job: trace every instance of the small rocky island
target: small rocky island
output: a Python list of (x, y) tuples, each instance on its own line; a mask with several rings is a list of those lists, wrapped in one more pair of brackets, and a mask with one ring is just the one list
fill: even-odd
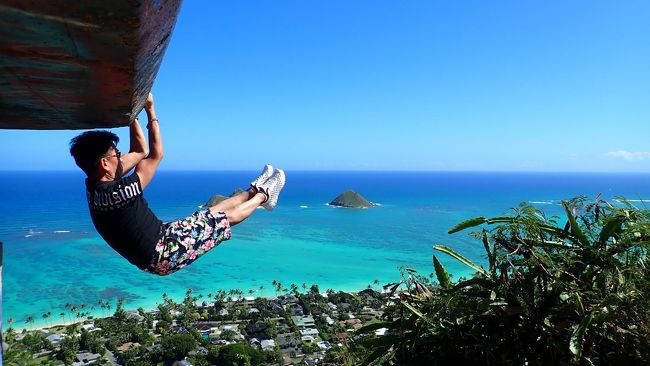
[(336, 198), (328, 204), (332, 206), (350, 208), (365, 208), (374, 206), (374, 204), (363, 197), (359, 194), (350, 189), (336, 197)]
[[(212, 207), (226, 199), (230, 198), (225, 196), (216, 194), (218, 195), (214, 195), (202, 206), (205, 207)], [(237, 188), (236, 190), (231, 193), (230, 197), (234, 196), (244, 191), (242, 190), (244, 189)]]

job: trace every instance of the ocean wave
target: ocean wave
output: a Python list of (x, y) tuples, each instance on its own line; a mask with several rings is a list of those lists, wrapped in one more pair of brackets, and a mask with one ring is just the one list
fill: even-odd
[[(641, 202), (645, 203), (646, 202), (650, 202), (650, 199), (627, 199), (628, 202)], [(618, 199), (617, 201), (619, 201)]]
[(56, 234), (63, 233), (69, 233), (72, 231), (68, 230), (56, 230), (54, 231), (52, 232), (54, 233), (58, 233)]
[(555, 204), (553, 201), (529, 201), (529, 203), (534, 204), (546, 204), (550, 205)]
[(303, 208), (308, 208), (308, 206), (306, 205), (301, 205), (298, 207)]
[(43, 232), (41, 231), (36, 231), (32, 229), (29, 229), (25, 235), (23, 236), (27, 238), (34, 236), (37, 236), (43, 234)]

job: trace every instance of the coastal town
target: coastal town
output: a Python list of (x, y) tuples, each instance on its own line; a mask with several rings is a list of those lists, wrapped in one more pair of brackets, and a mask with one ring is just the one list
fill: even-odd
[[(3, 358), (6, 365), (115, 365), (130, 366), (161, 365), (184, 366), (233, 365), (341, 365), (350, 359), (349, 353), (352, 348), (363, 347), (354, 343), (359, 336), (354, 333), (365, 326), (379, 322), (391, 297), (375, 280), (363, 290), (355, 293), (331, 290), (321, 292), (318, 285), (285, 285), (275, 280), (271, 283), (277, 296), (253, 296), (256, 292), (263, 293), (264, 287), (248, 291), (248, 297), (239, 289), (219, 290), (212, 294), (196, 294), (189, 288), (181, 302), (162, 293), (162, 302), (154, 309), (125, 310), (125, 299), (100, 300), (95, 304), (65, 304), (65, 311), (59, 313), (62, 320), (56, 324), (50, 324), (54, 312), (42, 314), (43, 321), (34, 327), (37, 316), (31, 315), (23, 319), (7, 318), (8, 329), (3, 334)], [(330, 202), (331, 207), (364, 208), (376, 205), (349, 189)], [(205, 205), (212, 205), (226, 197), (215, 195)], [(379, 327), (373, 332), (378, 336), (385, 335), (386, 329)]]
[[(174, 301), (165, 293), (156, 309), (124, 310), (124, 301), (118, 300), (113, 307), (108, 301), (99, 300), (98, 305), (108, 314), (103, 317), (91, 317), (87, 305), (66, 304), (66, 308), (71, 320), (64, 324), (23, 331), (11, 327), (4, 333), (4, 356), (6, 365), (184, 365), (338, 365), (355, 341), (355, 330), (379, 322), (386, 304), (391, 301), (389, 294), (381, 290), (377, 280), (366, 289), (356, 293), (328, 291), (321, 292), (318, 285), (292, 284), (288, 288), (276, 281), (272, 282), (278, 296), (263, 297), (245, 296), (242, 290), (218, 291), (214, 294), (197, 295), (190, 288), (181, 301)], [(385, 334), (385, 329), (379, 328), (374, 333), (379, 336)]]

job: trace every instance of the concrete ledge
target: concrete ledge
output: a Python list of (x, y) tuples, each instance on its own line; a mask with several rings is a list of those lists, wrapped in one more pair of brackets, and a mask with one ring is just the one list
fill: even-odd
[(155, 0), (77, 1), (59, 0), (41, 1), (3, 0), (0, 4), (0, 95), (0, 129), (74, 129), (107, 128), (127, 125), (140, 111), (152, 86), (170, 39), (180, 8), (181, 0)]

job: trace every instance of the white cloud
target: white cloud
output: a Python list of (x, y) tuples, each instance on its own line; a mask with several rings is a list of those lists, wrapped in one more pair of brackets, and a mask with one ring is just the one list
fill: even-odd
[(605, 154), (606, 157), (626, 160), (627, 161), (639, 161), (650, 160), (650, 152), (633, 152), (622, 150), (617, 151), (609, 152)]

